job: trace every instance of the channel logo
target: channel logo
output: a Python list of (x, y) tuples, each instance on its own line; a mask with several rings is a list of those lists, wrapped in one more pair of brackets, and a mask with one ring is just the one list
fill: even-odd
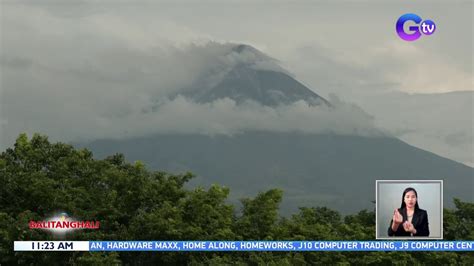
[[(435, 32), (436, 28), (435, 23), (431, 20), (424, 20), (418, 15), (411, 13), (402, 15), (397, 21), (396, 24), (396, 31), (400, 38), (406, 41), (414, 41), (418, 39), (422, 36), (422, 32), (425, 35), (431, 35)], [(404, 28), (405, 23), (415, 24), (408, 27), (406, 32)]]
[(54, 234), (64, 234), (70, 231), (78, 230), (83, 229), (99, 229), (100, 225), (100, 221), (80, 221), (75, 219), (67, 214), (63, 212), (55, 215), (43, 221), (29, 221), (29, 229), (41, 229), (49, 231)]

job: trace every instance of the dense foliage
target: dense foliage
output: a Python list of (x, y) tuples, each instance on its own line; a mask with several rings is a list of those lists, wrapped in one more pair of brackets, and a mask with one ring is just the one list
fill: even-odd
[[(474, 264), (474, 257), (469, 253), (427, 252), (396, 252), (241, 252), (227, 253), (195, 252), (191, 253), (137, 252), (110, 253), (66, 252), (13, 252), (13, 240), (51, 240), (53, 236), (41, 230), (28, 230), (28, 221), (42, 219), (52, 213), (61, 210), (81, 219), (101, 221), (101, 230), (84, 230), (67, 238), (77, 240), (373, 240), (375, 235), (375, 215), (373, 211), (363, 210), (356, 214), (343, 217), (336, 211), (325, 207), (303, 208), (291, 217), (279, 217), (278, 210), (283, 194), (282, 190), (275, 189), (260, 193), (256, 197), (242, 200), (242, 209), (237, 211), (226, 200), (230, 189), (216, 185), (208, 189), (198, 188), (187, 190), (183, 185), (192, 178), (191, 174), (177, 175), (148, 171), (141, 162), (127, 163), (122, 155), (117, 154), (102, 160), (96, 160), (88, 150), (78, 150), (69, 145), (61, 143), (50, 143), (45, 136), (36, 135), (30, 140), (23, 133), (18, 138), (13, 148), (7, 149), (0, 156), (0, 264), (133, 264), (157, 263), (178, 264), (267, 264), (271, 265), (330, 264), (447, 264)], [(444, 209), (444, 237), (449, 240), (474, 239), (474, 204), (455, 199), (455, 210)]]

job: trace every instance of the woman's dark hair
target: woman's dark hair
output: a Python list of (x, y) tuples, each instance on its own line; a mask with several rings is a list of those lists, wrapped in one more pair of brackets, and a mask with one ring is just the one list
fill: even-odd
[(406, 206), (405, 201), (404, 203), (404, 198), (406, 194), (407, 193), (411, 191), (413, 191), (414, 192), (417, 199), (415, 206), (415, 210), (418, 210), (419, 208), (418, 202), (418, 198), (417, 193), (415, 189), (411, 187), (409, 187), (405, 189), (402, 195), (402, 199), (401, 208), (405, 208)]

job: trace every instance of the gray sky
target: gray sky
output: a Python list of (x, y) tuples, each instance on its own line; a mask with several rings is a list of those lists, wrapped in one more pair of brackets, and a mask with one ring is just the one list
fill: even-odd
[[(212, 133), (228, 133), (240, 129), (262, 127), (256, 120), (248, 119), (247, 109), (236, 110), (232, 103), (217, 103), (212, 106), (196, 106), (179, 102), (168, 103), (169, 111), (177, 107), (181, 116), (162, 114), (149, 118), (134, 116), (163, 93), (186, 86), (214, 66), (219, 45), (209, 48), (208, 41), (223, 44), (229, 42), (250, 44), (276, 59), (300, 81), (325, 98), (334, 93), (344, 101), (356, 103), (364, 109), (370, 109), (370, 116), (351, 104), (344, 104), (341, 113), (325, 115), (324, 110), (317, 115), (312, 114), (313, 110), (300, 110), (301, 106), (288, 110), (271, 111), (255, 106), (256, 117), (269, 121), (263, 128), (276, 129), (284, 114), (288, 120), (283, 124), (285, 128), (302, 127), (311, 132), (337, 127), (340, 132), (350, 132), (354, 128), (366, 127), (370, 133), (374, 121), (391, 132), (407, 130), (418, 137), (411, 136), (411, 143), (429, 150), (436, 145), (419, 141), (433, 126), (418, 126), (416, 115), (406, 117), (400, 122), (397, 109), (383, 110), (383, 100), (389, 92), (398, 91), (410, 93), (434, 93), (473, 90), (473, 1), (421, 1), (406, 3), (398, 1), (257, 1), (208, 1), (172, 3), (149, 1), (22, 1), (1, 0), (1, 31), (0, 62), (1, 71), (0, 110), (0, 147), (9, 146), (20, 131), (39, 131), (61, 140), (102, 137), (110, 135), (125, 136), (144, 134), (168, 127), (191, 132), (211, 128)], [(395, 33), (395, 23), (399, 16), (410, 11), (436, 23), (437, 31), (414, 42), (403, 42)], [(451, 121), (450, 116), (454, 114), (462, 118), (454, 130), (439, 131), (439, 139), (455, 134), (464, 136), (472, 154), (472, 98), (461, 109), (441, 112), (442, 120)], [(207, 119), (217, 105), (222, 107), (221, 116)], [(207, 124), (192, 124), (197, 120), (189, 115), (197, 112)], [(463, 156), (449, 155), (459, 161), (467, 162), (465, 145)], [(246, 122), (235, 125), (227, 122), (233, 116)], [(454, 148), (449, 146), (433, 150), (440, 154)], [(380, 108), (369, 104), (367, 99), (381, 101)], [(409, 112), (428, 112), (415, 106)], [(334, 125), (335, 116), (345, 122)], [(190, 44), (206, 47), (210, 49), (197, 49)], [(424, 115), (424, 119), (432, 120), (437, 118)], [(441, 123), (439, 128), (449, 128)]]

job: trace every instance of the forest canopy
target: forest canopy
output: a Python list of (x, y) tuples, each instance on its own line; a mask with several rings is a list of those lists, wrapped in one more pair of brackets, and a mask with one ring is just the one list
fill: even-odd
[[(355, 214), (344, 216), (335, 210), (322, 206), (300, 208), (299, 212), (289, 217), (279, 216), (279, 205), (285, 193), (278, 188), (261, 192), (253, 198), (241, 199), (241, 210), (228, 202), (229, 189), (216, 184), (206, 189), (201, 187), (188, 189), (183, 186), (194, 176), (190, 173), (176, 174), (148, 170), (142, 162), (128, 163), (122, 154), (115, 154), (103, 159), (95, 159), (88, 149), (77, 149), (65, 143), (51, 143), (46, 136), (36, 134), (29, 140), (26, 134), (20, 134), (13, 147), (2, 152), (0, 156), (0, 249), (0, 264), (29, 264), (33, 263), (58, 264), (141, 264), (148, 263), (189, 264), (266, 264), (275, 265), (312, 264), (407, 264), (474, 264), (473, 253), (451, 252), (266, 252), (192, 252), (188, 253), (170, 252), (110, 252), (106, 253), (72, 252), (13, 252), (13, 241), (24, 240), (54, 240), (54, 236), (42, 230), (32, 230), (27, 227), (30, 220), (40, 220), (59, 210), (84, 220), (96, 220), (101, 222), (100, 230), (85, 230), (66, 236), (71, 240), (375, 240), (375, 214), (373, 210), (362, 210)], [(444, 209), (444, 240), (474, 240), (474, 204), (454, 199), (455, 209)]]

